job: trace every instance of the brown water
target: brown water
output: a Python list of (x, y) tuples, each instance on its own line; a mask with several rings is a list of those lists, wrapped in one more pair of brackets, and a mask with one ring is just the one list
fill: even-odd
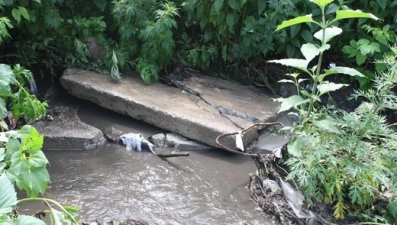
[[(103, 147), (94, 150), (79, 152), (63, 151), (47, 151), (46, 155), (50, 162), (49, 170), (52, 182), (47, 190), (47, 196), (66, 204), (78, 207), (81, 220), (88, 221), (106, 221), (113, 220), (122, 221), (129, 218), (142, 220), (152, 224), (235, 224), (261, 224), (268, 225), (273, 224), (268, 217), (255, 210), (255, 204), (250, 200), (247, 185), (250, 173), (255, 173), (255, 166), (250, 158), (237, 155), (233, 155), (217, 149), (211, 150), (192, 151), (189, 157), (170, 158), (165, 161), (148, 152), (126, 151), (122, 145), (108, 144)], [(125, 132), (140, 132), (146, 136), (161, 132), (158, 128), (148, 125), (88, 104), (80, 109), (79, 114), (82, 120), (101, 129), (107, 127), (112, 126)]]

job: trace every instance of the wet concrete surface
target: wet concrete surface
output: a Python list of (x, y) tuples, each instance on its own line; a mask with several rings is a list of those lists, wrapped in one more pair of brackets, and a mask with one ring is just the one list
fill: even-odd
[[(152, 224), (234, 224), (261, 224), (268, 225), (273, 224), (269, 216), (255, 210), (256, 206), (250, 199), (247, 187), (250, 173), (255, 173), (256, 168), (251, 158), (244, 156), (231, 154), (218, 149), (194, 151), (187, 157), (172, 158), (165, 161), (148, 152), (126, 151), (124, 146), (108, 143), (102, 147), (87, 151), (45, 151), (50, 163), (49, 170), (52, 181), (45, 196), (57, 200), (63, 204), (76, 206), (80, 211), (80, 219), (86, 221), (106, 221), (113, 220), (122, 221), (129, 218), (142, 220)], [(79, 115), (82, 120), (101, 129), (111, 126), (126, 132), (139, 132), (146, 136), (161, 132), (161, 129), (97, 107), (87, 104), (79, 109)]]

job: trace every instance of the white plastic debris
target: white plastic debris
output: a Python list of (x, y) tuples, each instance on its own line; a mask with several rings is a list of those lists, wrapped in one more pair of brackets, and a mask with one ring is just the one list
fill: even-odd
[(273, 153), (276, 158), (282, 159), (283, 158), (282, 155), (282, 149), (280, 146), (279, 148), (275, 148), (272, 153)]
[(242, 132), (241, 130), (237, 132), (239, 133), (237, 134), (236, 135), (236, 144), (237, 148), (241, 150), (241, 151), (245, 151), (243, 142), (242, 137)]
[(139, 133), (128, 133), (123, 135), (122, 136), (121, 134), (120, 139), (125, 146), (128, 151), (134, 150), (141, 151), (144, 149), (151, 151), (153, 154), (157, 154), (154, 152), (154, 145), (145, 139), (143, 135)]

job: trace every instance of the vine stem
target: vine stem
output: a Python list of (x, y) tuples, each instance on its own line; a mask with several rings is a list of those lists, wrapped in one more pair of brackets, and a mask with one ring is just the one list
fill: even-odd
[(70, 214), (62, 205), (55, 201), (51, 199), (45, 198), (25, 198), (17, 201), (17, 204), (24, 203), (22, 202), (37, 201), (41, 201), (45, 202), (48, 206), (48, 207), (52, 208), (51, 207), (48, 203), (51, 203), (55, 205), (60, 209), (76, 224), (78, 224), (78, 222), (73, 215)]

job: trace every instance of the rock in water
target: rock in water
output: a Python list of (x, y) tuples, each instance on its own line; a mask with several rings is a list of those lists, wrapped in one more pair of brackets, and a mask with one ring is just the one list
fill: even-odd
[(127, 150), (131, 150), (134, 149), (138, 151), (142, 151), (142, 149), (148, 150), (152, 152), (154, 154), (156, 154), (154, 150), (155, 148), (155, 146), (147, 140), (146, 140), (142, 134), (138, 133), (128, 133), (123, 135), (122, 136), (121, 134), (120, 139), (124, 145), (125, 145)]

